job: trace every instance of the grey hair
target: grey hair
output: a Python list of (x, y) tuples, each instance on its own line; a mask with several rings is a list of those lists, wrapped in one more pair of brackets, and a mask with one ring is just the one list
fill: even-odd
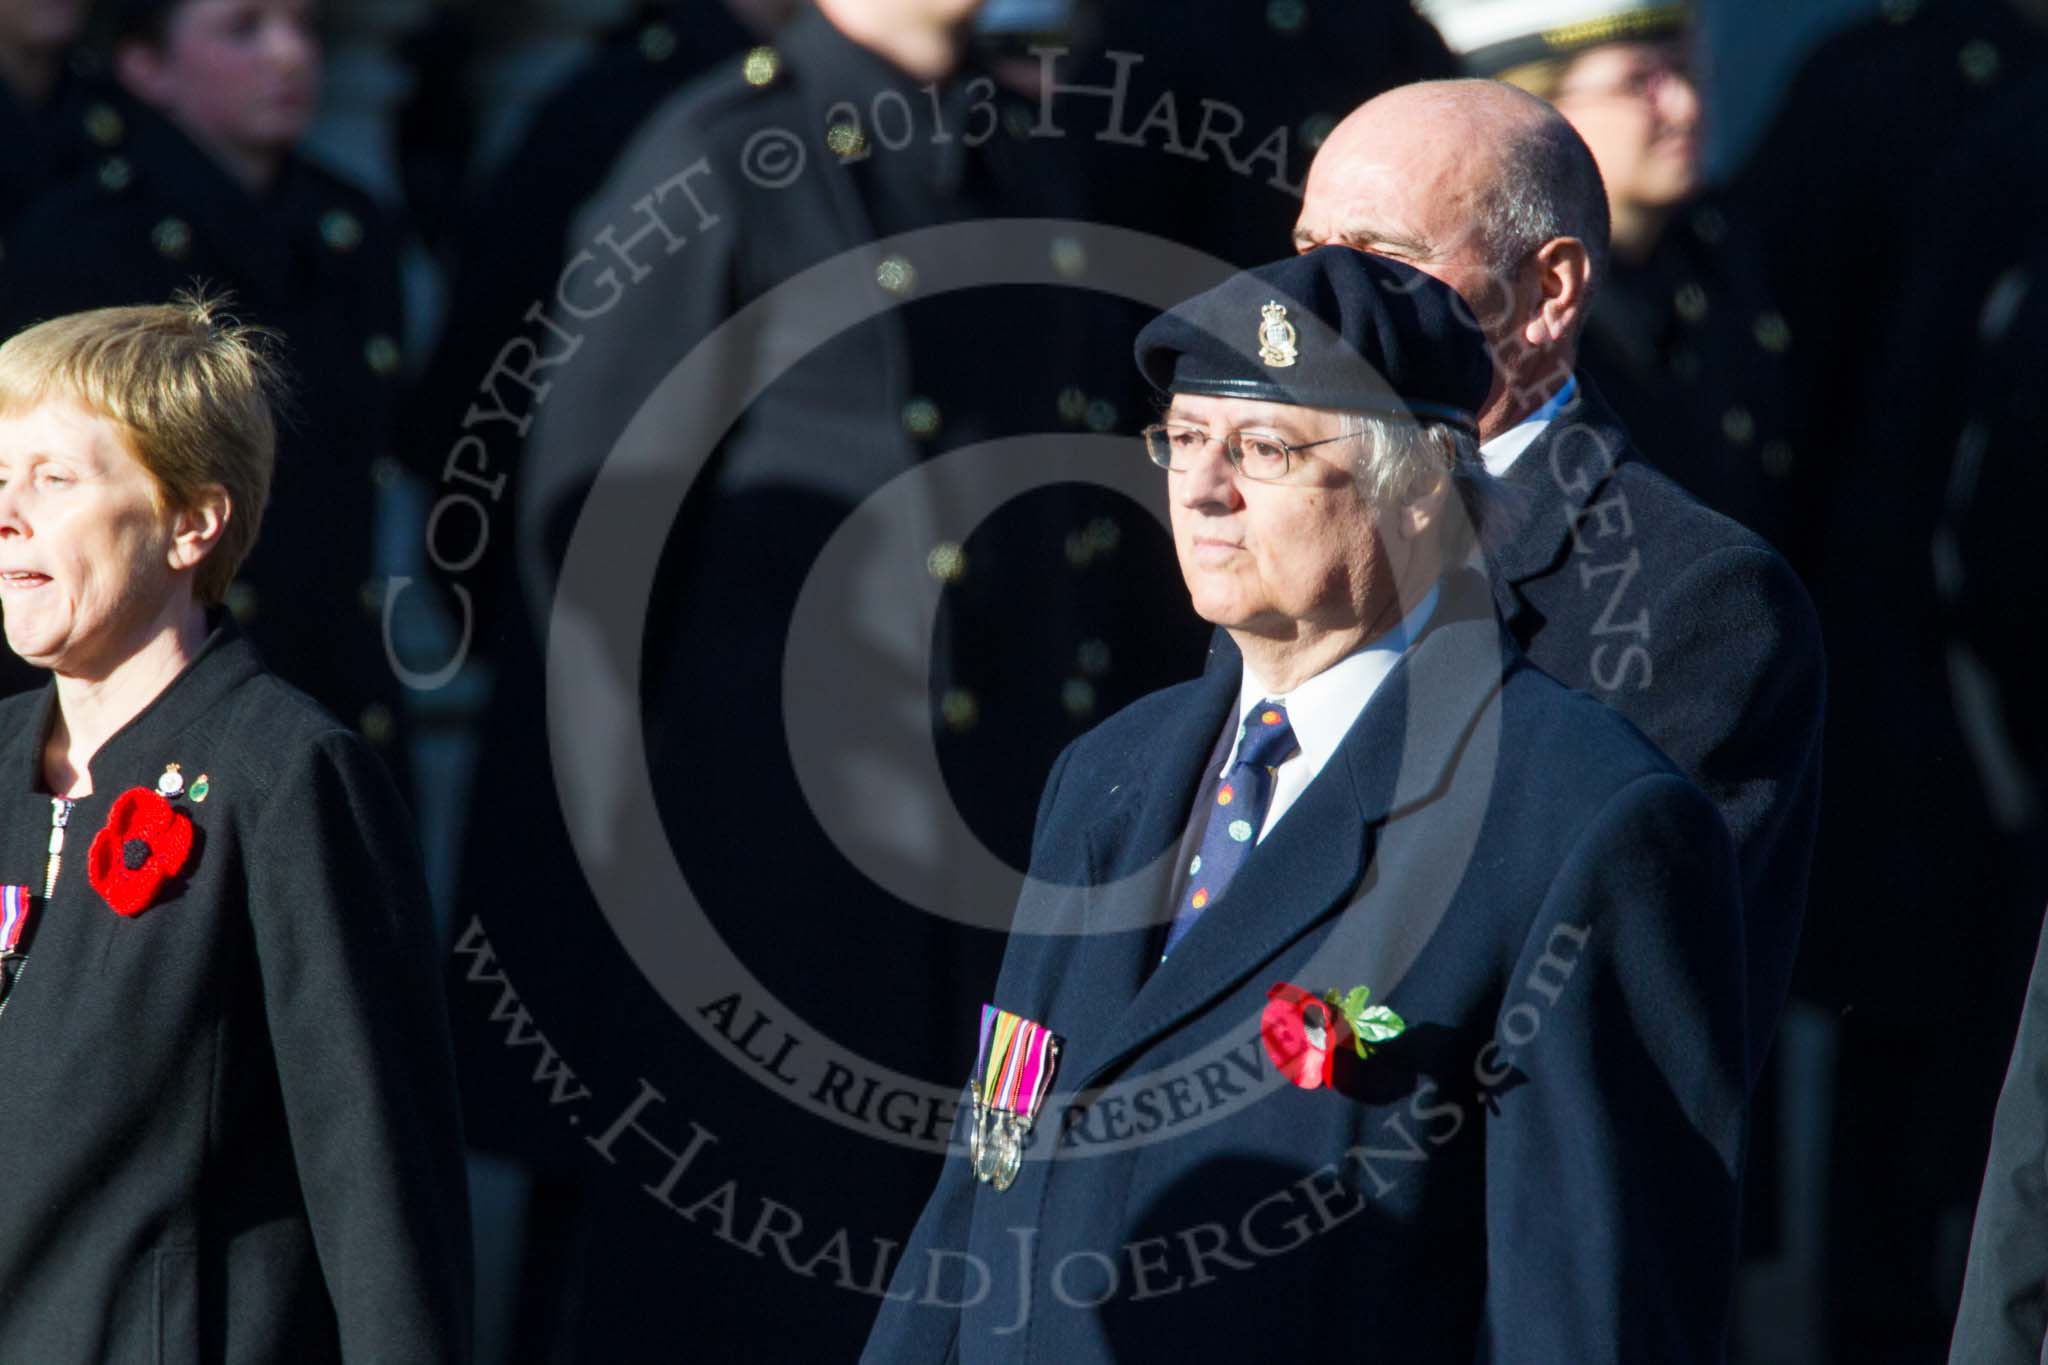
[(1363, 438), (1365, 456), (1355, 465), (1355, 478), (1371, 506), (1390, 510), (1427, 493), (1442, 480), (1448, 480), (1464, 516), (1462, 525), (1455, 517), (1446, 521), (1445, 551), (1448, 559), (1460, 559), (1474, 542), (1487, 547), (1512, 534), (1516, 501), (1508, 487), (1486, 470), (1473, 433), (1436, 422), (1417, 423), (1350, 412), (1339, 413), (1343, 435)]
[(1592, 153), (1567, 120), (1546, 107), (1547, 116), (1519, 122), (1507, 128), (1494, 172), (1484, 187), (1478, 206), (1478, 227), (1490, 271), (1497, 279), (1513, 279), (1522, 261), (1548, 241), (1561, 237), (1577, 238), (1588, 251), (1589, 296), (1607, 276), (1610, 241), (1610, 215), (1605, 189)]

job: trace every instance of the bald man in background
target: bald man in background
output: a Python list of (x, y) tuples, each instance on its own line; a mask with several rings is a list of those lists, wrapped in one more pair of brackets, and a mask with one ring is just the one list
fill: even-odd
[(1300, 249), (1335, 243), (1404, 261), (1453, 287), (1473, 309), (1494, 355), (1495, 383), (1479, 419), (1484, 463), (1525, 499), (1520, 530), (1488, 555), (1497, 603), (1522, 648), (1546, 673), (1605, 702), (1639, 727), (1715, 801), (1736, 843), (1742, 872), (1749, 1008), (1749, 1071), (1753, 1082), (1782, 1015), (1799, 938), (1818, 804), (1824, 666), (1817, 620), (1805, 589), (1780, 555), (1758, 536), (1704, 506), (1649, 466), (1591, 382), (1573, 372), (1590, 302), (1609, 266), (1609, 207), (1594, 159), (1572, 126), (1544, 100), (1499, 82), (1468, 80), (1409, 84), (1362, 105), (1335, 128), (1312, 163), (1294, 236)]

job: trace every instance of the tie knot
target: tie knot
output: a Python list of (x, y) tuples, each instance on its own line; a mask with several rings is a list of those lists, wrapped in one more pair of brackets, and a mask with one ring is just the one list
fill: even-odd
[(1276, 702), (1262, 701), (1249, 712), (1244, 723), (1244, 733), (1238, 749), (1238, 763), (1276, 768), (1298, 749), (1284, 706)]

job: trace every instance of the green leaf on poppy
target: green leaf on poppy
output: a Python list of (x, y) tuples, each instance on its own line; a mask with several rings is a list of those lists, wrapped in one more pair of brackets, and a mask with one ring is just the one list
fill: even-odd
[(1357, 1039), (1362, 1042), (1383, 1043), (1399, 1036), (1407, 1027), (1405, 1021), (1394, 1011), (1384, 1006), (1373, 1006), (1354, 1015), (1347, 1012), (1347, 1018)]
[(1341, 1008), (1347, 1019), (1359, 1016), (1365, 1009), (1369, 1001), (1371, 992), (1369, 987), (1361, 985), (1353, 988), (1346, 994), (1341, 1004)]

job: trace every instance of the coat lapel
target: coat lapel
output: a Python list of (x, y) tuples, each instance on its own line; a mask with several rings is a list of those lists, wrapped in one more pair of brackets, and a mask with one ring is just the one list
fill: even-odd
[[(1157, 956), (1184, 827), (1215, 743), (1240, 690), (1237, 670), (1217, 669), (1188, 686), (1186, 702), (1133, 755), (1118, 786), (1103, 796), (1101, 809), (1082, 835), (1085, 861), (1079, 885), (1029, 884), (1020, 906), (1003, 983), (1005, 1007), (1044, 1011), (1031, 1016), (1051, 1023), (1069, 1042), (1068, 1075), (1078, 1076), (1102, 1057), (1099, 1047), (1145, 985)], [(1018, 989), (1041, 992), (1036, 1000), (1017, 995)]]
[(1633, 454), (1626, 432), (1591, 382), (1581, 374), (1576, 394), (1502, 477), (1519, 501), (1512, 536), (1486, 550), (1498, 608), (1517, 641), (1527, 641), (1544, 623), (1520, 590), (1521, 584), (1555, 570), (1570, 551), (1574, 530), (1588, 505), (1596, 501), (1613, 468)]
[[(1429, 800), (1440, 790), (1476, 717), (1495, 693), (1513, 657), (1482, 579), (1462, 572), (1446, 579), (1436, 621), (1395, 668), (1328, 764), (1160, 969), (1118, 953), (1119, 983), (1134, 969), (1144, 976), (1100, 1050), (1088, 1050), (1082, 1085), (1233, 989), (1290, 943), (1339, 908), (1365, 877), (1378, 827), (1384, 820)], [(1150, 799), (1160, 807), (1141, 827), (1154, 836), (1169, 823), (1176, 835), (1188, 816), (1198, 770)], [(1156, 887), (1152, 913), (1161, 915), (1170, 877)], [(1206, 758), (1212, 728), (1195, 741)]]

